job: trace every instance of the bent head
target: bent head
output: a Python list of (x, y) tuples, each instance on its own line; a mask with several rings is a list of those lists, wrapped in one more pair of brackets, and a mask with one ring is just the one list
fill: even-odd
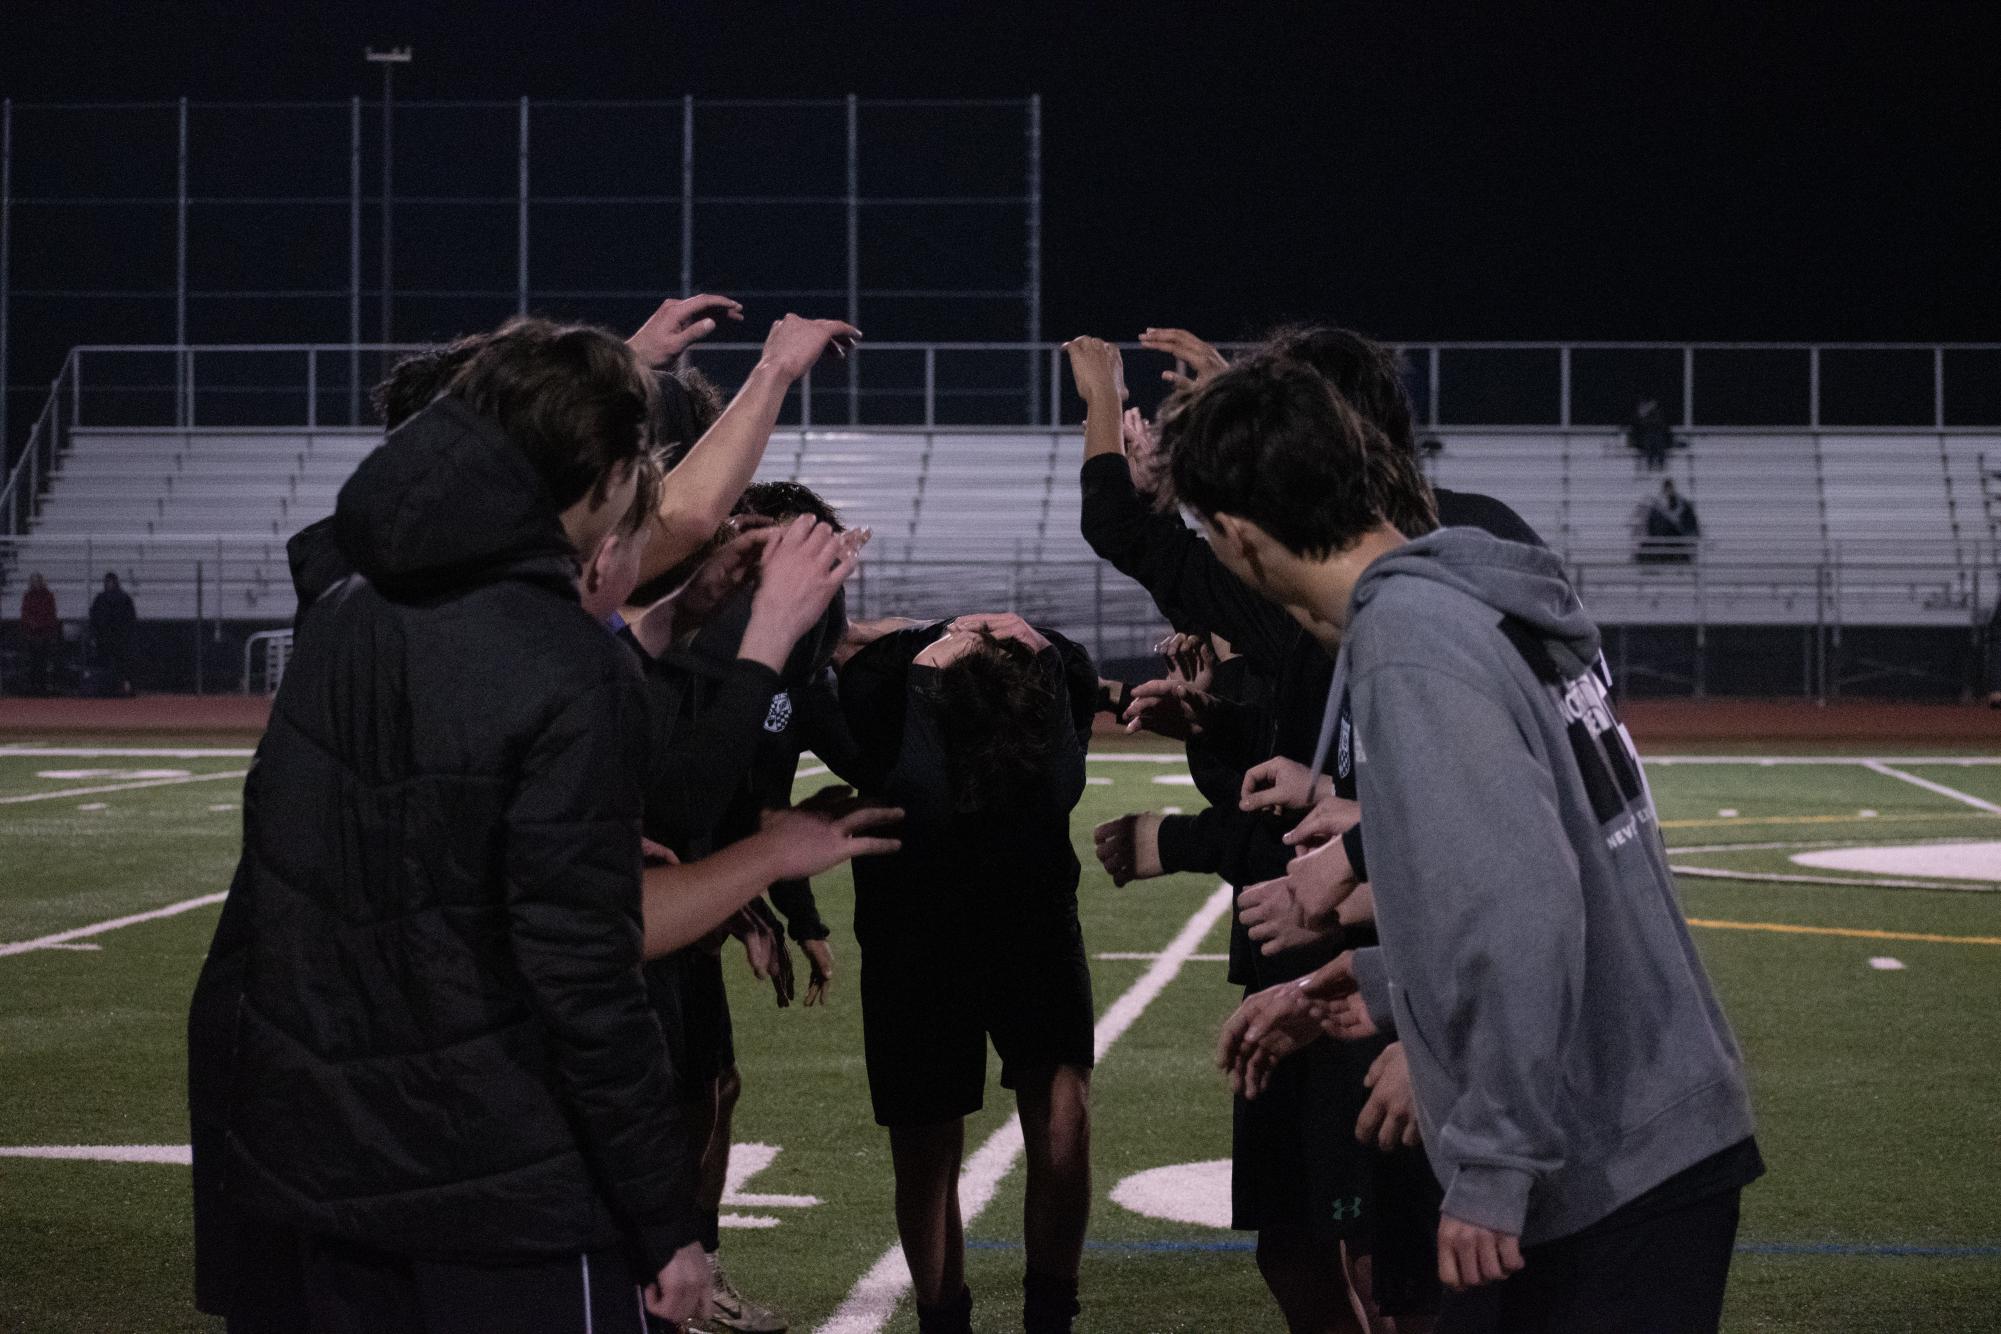
[(1371, 461), (1389, 450), (1380, 433), (1339, 397), (1320, 374), (1298, 363), (1274, 359), (1238, 365), (1216, 376), (1164, 421), (1162, 435), (1178, 497), (1198, 516), (1219, 558), (1235, 575), (1267, 597), (1286, 606), (1311, 602), (1311, 568), (1354, 548), (1366, 535), (1384, 526), (1383, 470)]
[(1022, 790), (1042, 772), (1050, 752), (1047, 719), (1059, 702), (1063, 684), (1051, 664), (1023, 643), (998, 637), (984, 628), (947, 628), (944, 637), (943, 663), (927, 692), (929, 705), (936, 711), (948, 758), (953, 805), (964, 813), (988, 808)]

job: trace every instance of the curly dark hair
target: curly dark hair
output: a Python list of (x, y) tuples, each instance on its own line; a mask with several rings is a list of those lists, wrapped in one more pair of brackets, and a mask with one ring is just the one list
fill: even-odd
[(1052, 710), (1062, 706), (1062, 680), (1043, 656), (1018, 641), (1002, 639), (983, 629), (978, 632), (980, 644), (938, 672), (935, 684), (925, 690), (925, 702), (936, 711), (947, 757), (952, 803), (961, 814), (989, 810), (1018, 796), (1041, 776), (1050, 757), (1053, 743), (1047, 721)]

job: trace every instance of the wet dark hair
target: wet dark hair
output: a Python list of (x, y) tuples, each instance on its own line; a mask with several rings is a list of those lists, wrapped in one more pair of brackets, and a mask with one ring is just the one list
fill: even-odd
[(623, 340), (607, 329), (521, 316), (488, 333), (467, 336), (405, 358), (370, 396), (391, 431), (447, 392), (499, 427), (536, 469), (559, 510), (587, 499), (600, 505), (621, 466), (636, 465), (648, 448), (656, 388)]
[(808, 513), (837, 532), (846, 531), (837, 512), (824, 498), (804, 484), (794, 481), (765, 481), (752, 483), (744, 492), (733, 508), (733, 514), (765, 517), (777, 520), (785, 520)]
[(1419, 537), (1439, 527), (1435, 499), (1415, 444), (1413, 410), (1405, 382), (1401, 358), (1393, 349), (1347, 328), (1301, 325), (1275, 329), (1246, 360), (1283, 359), (1300, 363), (1318, 372), (1355, 411), (1378, 430), (1388, 451), (1375, 462), (1380, 474), (1380, 497), (1385, 518), (1407, 537)]
[(466, 336), (407, 355), (394, 364), (387, 376), (370, 390), (370, 402), (377, 418), (386, 429), (393, 430), (435, 400), (445, 389), (450, 380), (494, 336), (490, 331)]
[(1256, 523), (1291, 552), (1309, 558), (1319, 558), (1347, 549), (1384, 518), (1388, 470), (1381, 461), (1393, 452), (1379, 430), (1350, 406), (1320, 373), (1288, 358), (1262, 358), (1241, 362), (1215, 376), (1163, 418), (1161, 448), (1167, 453), (1176, 495), (1208, 519), (1226, 513)]
[(925, 699), (936, 712), (948, 762), (950, 793), (955, 808), (964, 814), (984, 810), (1017, 797), (1043, 774), (1053, 744), (1046, 723), (1051, 710), (1059, 706), (1063, 683), (1050, 664), (1026, 645), (980, 630), (980, 645), (938, 672), (935, 682), (925, 687)]

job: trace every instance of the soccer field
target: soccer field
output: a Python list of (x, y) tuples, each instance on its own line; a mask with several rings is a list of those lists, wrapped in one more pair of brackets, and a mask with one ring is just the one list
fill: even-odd
[[(1798, 1332), (1995, 1329), (2001, 1306), (2001, 1059), (2001, 764), (1945, 756), (1658, 756), (1648, 768), (1700, 945), (1748, 1053), (1769, 1176), (1748, 1191), (1725, 1328)], [(0, 742), (0, 1330), (197, 1330), (221, 1327), (192, 1313), (182, 1057), (186, 1003), (238, 850), (243, 743)], [(1072, 829), (1086, 870), (1080, 898), (1100, 1013), (1095, 1142), (1097, 1199), (1083, 1277), (1084, 1328), (1105, 1332), (1278, 1329), (1242, 1234), (1188, 1220), (1214, 1216), (1221, 1172), (1168, 1172), (1121, 1190), (1137, 1174), (1228, 1159), (1231, 1100), (1210, 1059), (1215, 1031), (1236, 1001), (1222, 966), (1228, 898), (1213, 881), (1184, 876), (1114, 889), (1090, 856), (1090, 825), (1129, 810), (1200, 803), (1178, 755), (1103, 747)], [(871, 1122), (863, 1074), (850, 880), (838, 873), (816, 884), (842, 967), (830, 1008), (781, 1010), (736, 959), (729, 970), (743, 1080), (723, 1255), (741, 1288), (809, 1329), (914, 1331), (897, 1283), (886, 1138)], [(968, 1129), (970, 1276), (982, 1328), (1018, 1326), (1022, 1173), (998, 1085)]]

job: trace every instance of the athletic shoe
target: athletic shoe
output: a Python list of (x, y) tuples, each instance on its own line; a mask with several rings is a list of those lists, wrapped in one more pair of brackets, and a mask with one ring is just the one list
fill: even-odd
[(711, 1293), (712, 1313), (707, 1320), (684, 1326), (684, 1334), (782, 1334), (789, 1329), (789, 1322), (779, 1314), (744, 1297), (734, 1286), (721, 1268), (718, 1257), (712, 1253), (708, 1257), (711, 1268)]

